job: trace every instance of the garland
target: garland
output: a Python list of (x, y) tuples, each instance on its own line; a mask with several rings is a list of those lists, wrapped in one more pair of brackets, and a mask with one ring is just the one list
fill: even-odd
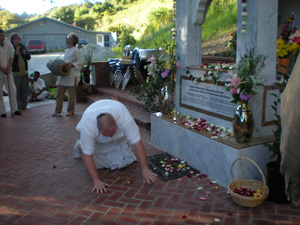
[(173, 39), (176, 43), (176, 0), (173, 0), (173, 23), (174, 25), (172, 29), (171, 28), (172, 37), (172, 41)]
[(246, 33), (247, 31), (247, 14), (248, 16), (247, 9), (247, 0), (241, 0), (242, 4), (242, 14), (241, 12), (242, 20), (242, 28), (241, 33)]
[(226, 86), (224, 85), (228, 82), (220, 81), (219, 78), (219, 73), (234, 69), (234, 65), (232, 64), (215, 64), (211, 65), (207, 64), (202, 64), (201, 63), (200, 68), (205, 69), (207, 69), (205, 73), (202, 77), (195, 77), (191, 74), (189, 70), (187, 70), (184, 72), (188, 75), (186, 76), (191, 79), (195, 83), (202, 82), (208, 80), (212, 80), (214, 85)]

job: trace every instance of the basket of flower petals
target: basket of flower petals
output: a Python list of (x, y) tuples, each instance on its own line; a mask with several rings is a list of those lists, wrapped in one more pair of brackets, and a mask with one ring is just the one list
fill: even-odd
[[(262, 204), (267, 197), (268, 197), (269, 189), (266, 183), (265, 177), (260, 168), (254, 161), (248, 158), (244, 157), (239, 157), (232, 163), (231, 168), (231, 182), (228, 186), (228, 190), (231, 195), (234, 202), (241, 206), (246, 207), (256, 207)], [(233, 174), (232, 171), (234, 164), (241, 159), (248, 160), (256, 166), (261, 174), (263, 178), (263, 183), (259, 181), (248, 179), (240, 179), (234, 180)]]

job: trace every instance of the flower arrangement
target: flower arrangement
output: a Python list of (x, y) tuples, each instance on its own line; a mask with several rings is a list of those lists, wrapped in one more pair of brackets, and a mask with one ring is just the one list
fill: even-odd
[(296, 42), (291, 43), (289, 42), (286, 43), (282, 40), (284, 39), (278, 39), (277, 42), (277, 57), (280, 58), (289, 58), (298, 52), (299, 48), (299, 44)]
[(296, 29), (292, 31), (292, 33), (289, 37), (289, 42), (291, 43), (295, 43), (300, 44), (300, 30), (296, 30)]
[(170, 82), (174, 81), (176, 72), (180, 67), (176, 57), (173, 53), (174, 52), (167, 52), (166, 50), (162, 50), (157, 56), (153, 56), (146, 61), (151, 63), (150, 64), (145, 66), (146, 69), (147, 67), (148, 73), (147, 83), (149, 83), (151, 79), (155, 81), (157, 83), (162, 87), (166, 82)]
[(252, 95), (261, 94), (264, 89), (264, 80), (258, 75), (260, 71), (264, 66), (264, 62), (266, 57), (262, 55), (255, 55), (254, 50), (250, 50), (249, 53), (244, 55), (240, 60), (235, 72), (231, 71), (228, 74), (229, 78), (226, 79), (227, 83), (226, 86), (228, 91), (230, 91), (233, 97), (233, 101), (231, 102), (237, 103), (241, 101), (248, 101)]
[(149, 64), (145, 66), (148, 72), (148, 76), (146, 80), (142, 85), (134, 87), (131, 91), (137, 99), (145, 102), (145, 109), (150, 112), (155, 112), (159, 110), (159, 106), (156, 100), (156, 96), (158, 96), (162, 87), (168, 85), (170, 88), (171, 93), (173, 93), (175, 81), (175, 73), (180, 67), (177, 56), (175, 52), (176, 46), (174, 45), (168, 45), (162, 50), (158, 50), (155, 55), (148, 59)]

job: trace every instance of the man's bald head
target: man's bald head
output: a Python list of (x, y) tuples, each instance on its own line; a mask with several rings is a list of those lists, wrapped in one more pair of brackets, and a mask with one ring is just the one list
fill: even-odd
[(112, 137), (116, 131), (116, 122), (112, 115), (108, 113), (101, 113), (101, 114), (97, 116), (97, 126), (100, 132), (103, 136), (107, 136)]

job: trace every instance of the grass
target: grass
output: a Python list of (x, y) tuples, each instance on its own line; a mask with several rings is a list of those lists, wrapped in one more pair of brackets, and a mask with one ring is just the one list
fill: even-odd
[[(214, 1), (209, 8), (206, 16), (206, 20), (202, 27), (202, 40), (204, 43), (208, 41), (213, 40), (224, 34), (229, 33), (237, 26), (237, 0), (216, 0), (214, 4)], [(164, 42), (171, 42), (171, 29), (173, 24), (170, 23), (157, 31), (148, 36), (141, 36), (136, 45), (140, 48), (144, 49), (148, 49), (162, 47), (165, 45)]]
[(203, 42), (204, 42), (215, 39), (219, 36), (228, 33), (233, 29), (231, 28), (237, 27), (237, 0), (231, 0), (227, 3), (225, 3), (217, 5), (217, 4), (213, 5), (213, 4), (209, 7), (205, 22), (202, 26), (202, 38)]

